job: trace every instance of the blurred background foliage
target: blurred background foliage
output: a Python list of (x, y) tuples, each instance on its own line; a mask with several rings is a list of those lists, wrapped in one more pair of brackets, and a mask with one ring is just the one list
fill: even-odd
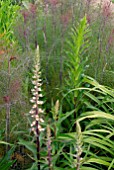
[[(32, 160), (34, 154), (32, 154), (28, 143), (25, 142), (27, 140), (31, 145), (31, 140), (35, 140), (31, 137), (30, 124), (30, 119), (28, 115), (31, 106), (28, 99), (31, 97), (31, 89), (33, 86), (31, 82), (34, 53), (35, 48), (39, 43), (40, 50), (43, 87), (43, 92), (45, 96), (45, 114), (46, 124), (50, 123), (52, 133), (54, 137), (52, 146), (53, 164), (56, 170), (59, 166), (61, 161), (62, 168), (75, 168), (75, 149), (76, 140), (74, 135), (73, 137), (76, 118), (73, 109), (77, 112), (77, 118), (83, 115), (84, 112), (96, 110), (99, 114), (95, 112), (97, 116), (102, 112), (100, 111), (110, 114), (114, 114), (114, 97), (113, 93), (114, 81), (114, 35), (113, 12), (110, 3), (100, 3), (96, 5), (90, 1), (86, 0), (82, 2), (82, 0), (1, 0), (0, 3), (0, 113), (1, 126), (0, 133), (0, 140), (5, 140), (5, 127), (7, 104), (10, 103), (10, 142), (15, 143), (20, 142), (19, 145), (27, 151), (19, 151), (21, 147), (18, 148), (19, 152), (25, 152), (28, 157)], [(95, 135), (93, 132), (99, 129), (105, 128), (104, 132), (100, 132), (101, 136), (96, 135), (100, 138), (105, 140), (110, 138), (111, 148), (112, 150), (113, 126), (112, 120), (108, 121), (108, 115), (105, 122), (104, 116), (96, 121), (97, 117), (91, 123), (90, 119), (78, 122), (82, 129), (82, 132), (78, 129), (77, 133), (83, 135), (85, 144), (83, 149), (84, 160), (90, 167), (92, 160), (94, 164), (97, 159), (101, 155), (101, 160), (108, 161), (104, 164), (109, 167), (109, 170), (113, 167), (112, 152), (104, 148), (105, 144), (108, 146), (108, 142), (101, 146), (101, 141), (92, 144), (88, 127), (92, 127), (92, 134)], [(85, 48), (85, 42), (89, 42), (87, 50), (79, 52), (76, 62), (74, 62), (75, 57), (74, 56), (78, 41), (76, 29), (78, 29), (80, 21), (86, 15), (86, 22), (87, 30), (89, 30), (89, 37), (87, 31), (84, 35), (81, 49)], [(54, 118), (55, 107), (54, 103), (58, 100), (60, 101), (60, 107), (56, 116)], [(40, 144), (44, 147), (46, 139), (46, 134), (40, 138), (45, 140)], [(42, 150), (42, 157), (46, 156), (46, 146)], [(95, 160), (89, 159), (96, 153), (98, 153)], [(99, 169), (103, 169), (104, 167), (103, 162), (101, 161)], [(0, 144), (1, 150), (4, 150), (4, 144)], [(92, 169), (99, 166), (92, 164)], [(102, 124), (99, 127), (95, 121)], [(23, 141), (19, 138), (23, 135)], [(74, 29), (73, 38), (71, 36)], [(72, 44), (68, 45), (68, 40)], [(65, 145), (61, 142), (65, 140)], [(105, 134), (106, 139), (102, 138)], [(73, 162), (72, 167), (70, 166), (71, 162)], [(77, 79), (77, 83), (76, 85), (75, 79)], [(71, 143), (68, 145), (69, 139)], [(97, 145), (98, 149), (94, 149)], [(107, 159), (104, 155), (108, 155)], [(75, 39), (75, 44), (72, 39)], [(25, 147), (28, 144), (27, 150)], [(69, 156), (70, 152), (74, 154), (70, 154), (70, 159)], [(20, 163), (17, 163), (17, 168)], [(45, 162), (44, 157), (42, 161)], [(41, 167), (46, 169), (48, 167)], [(76, 99), (76, 106), (75, 103), (75, 97)], [(58, 144), (57, 139), (60, 143)]]

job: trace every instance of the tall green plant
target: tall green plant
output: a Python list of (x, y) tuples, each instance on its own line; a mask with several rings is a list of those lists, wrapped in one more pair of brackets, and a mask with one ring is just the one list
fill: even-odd
[[(69, 148), (68, 152), (61, 151), (61, 155), (63, 155), (63, 159), (59, 162), (61, 162), (61, 167), (68, 169), (68, 168), (73, 170), (74, 169), (87, 170), (85, 169), (92, 170), (103, 170), (105, 169), (110, 170), (114, 168), (114, 159), (113, 161), (114, 153), (114, 147), (113, 149), (114, 144), (113, 139), (114, 135), (113, 131), (114, 129), (113, 120), (114, 122), (114, 117), (111, 113), (110, 115), (110, 110), (111, 110), (113, 110), (113, 104), (111, 109), (110, 103), (112, 103), (112, 100), (109, 100), (110, 109), (109, 107), (108, 112), (104, 112), (99, 109), (98, 110), (96, 105), (96, 110), (90, 111), (84, 113), (76, 120), (77, 130), (76, 132), (60, 133), (62, 134), (59, 133), (56, 140), (60, 141), (61, 144), (64, 140), (64, 151), (65, 149), (65, 145), (67, 146), (67, 150)], [(113, 89), (109, 91), (109, 89), (103, 86), (99, 87), (104, 89), (103, 90), (108, 96), (108, 94), (112, 95), (113, 103), (114, 103), (114, 98)], [(98, 90), (100, 94), (100, 97), (104, 95), (102, 92), (102, 95), (101, 94), (100, 90)], [(86, 92), (91, 94), (91, 87), (89, 92), (88, 91)], [(94, 101), (90, 98), (90, 103)], [(95, 109), (95, 106), (92, 108)]]
[(88, 124), (82, 133), (84, 146), (83, 149), (83, 151), (85, 155), (82, 159), (82, 167), (90, 166), (89, 167), (97, 169), (109, 169), (114, 168), (114, 163), (113, 159), (114, 155), (114, 151), (113, 147), (114, 143), (112, 140), (113, 135), (113, 131), (112, 133), (114, 127), (112, 121), (114, 121), (114, 116), (104, 112), (98, 111), (92, 111), (90, 112), (84, 113), (84, 115), (80, 118), (77, 120), (80, 124), (87, 119), (94, 119), (90, 121), (88, 121)]
[(1, 0), (0, 3), (0, 34), (4, 34), (4, 37), (3, 37), (5, 41), (5, 43), (9, 44), (8, 45), (12, 43), (13, 41), (14, 43), (14, 38), (15, 40), (13, 33), (13, 25), (15, 21), (17, 15), (17, 11), (18, 11), (20, 7), (17, 5), (13, 5), (11, 2), (11, 0)]
[[(68, 57), (67, 64), (68, 73), (68, 77), (66, 80), (66, 84), (68, 92), (67, 98), (66, 96), (66, 98), (70, 105), (72, 102), (72, 107), (76, 109), (75, 114), (75, 119), (78, 115), (78, 111), (80, 106), (79, 103), (81, 96), (82, 95), (80, 91), (74, 91), (72, 90), (81, 87), (83, 83), (83, 79), (85, 66), (84, 65), (87, 59), (87, 54), (86, 52), (90, 44), (89, 41), (88, 36), (89, 38), (90, 31), (87, 24), (86, 15), (80, 22), (77, 26), (77, 27), (72, 28), (70, 36), (70, 40), (67, 41), (68, 46), (67, 49), (66, 53)], [(70, 97), (68, 97), (69, 94)]]
[[(88, 83), (88, 88), (82, 87), (73, 90), (84, 90), (84, 94), (86, 98), (83, 103), (86, 106), (87, 112), (83, 112), (76, 120), (77, 130), (76, 132), (71, 132), (60, 134), (58, 134), (57, 139), (61, 141), (60, 142), (64, 141), (65, 144), (69, 142), (70, 148), (73, 148), (72, 144), (73, 146), (74, 144), (75, 151), (73, 150), (69, 151), (71, 152), (62, 153), (64, 156), (64, 160), (62, 160), (62, 164), (64, 161), (63, 167), (69, 167), (76, 168), (82, 170), (87, 170), (85, 169), (94, 170), (101, 170), (106, 169), (110, 170), (114, 168), (114, 163), (113, 156), (114, 150), (113, 146), (114, 146), (113, 138), (114, 134), (113, 133), (114, 127), (113, 123), (114, 119), (113, 112), (114, 114), (114, 89), (109, 88), (99, 84), (97, 81), (89, 77), (86, 77), (82, 80), (86, 83)], [(72, 162), (72, 166), (70, 166), (71, 161)], [(76, 151), (76, 156), (75, 154)]]

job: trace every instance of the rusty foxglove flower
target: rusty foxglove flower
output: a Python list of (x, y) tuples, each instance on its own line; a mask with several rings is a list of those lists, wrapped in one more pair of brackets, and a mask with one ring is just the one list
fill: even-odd
[(39, 48), (37, 45), (35, 60), (35, 63), (33, 71), (34, 76), (33, 74), (32, 79), (33, 77), (32, 83), (34, 86), (33, 90), (32, 88), (31, 91), (33, 96), (31, 100), (30, 98), (30, 102), (33, 104), (32, 108), (29, 113), (30, 113), (31, 117), (33, 118), (33, 122), (31, 124), (32, 130), (36, 136), (38, 136), (40, 131), (41, 131), (45, 130), (41, 127), (40, 123), (44, 122), (44, 121), (41, 117), (41, 113), (45, 112), (44, 111), (41, 106), (42, 106), (43, 102), (44, 103), (41, 99), (41, 97), (43, 97), (42, 93), (40, 92), (42, 92), (41, 87), (42, 85), (41, 80), (40, 76), (41, 78), (40, 63)]

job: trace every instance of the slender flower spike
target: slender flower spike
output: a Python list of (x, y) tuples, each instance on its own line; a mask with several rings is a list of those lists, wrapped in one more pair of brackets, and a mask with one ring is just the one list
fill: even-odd
[[(32, 99), (30, 100), (31, 104), (32, 102), (33, 104), (32, 108), (30, 112), (32, 118), (33, 117), (35, 119), (31, 124), (32, 128), (34, 125), (34, 128), (36, 128), (35, 134), (40, 135), (36, 133), (37, 129), (40, 133), (41, 129), (43, 129), (40, 124), (40, 123), (44, 121), (42, 120), (44, 119), (40, 118), (40, 114), (44, 112), (41, 108), (41, 106), (43, 103), (43, 101), (38, 98), (44, 97), (43, 96), (41, 92), (42, 90), (41, 91), (42, 82), (41, 84), (41, 80), (40, 76), (41, 78), (40, 63), (39, 47), (40, 46), (37, 46), (35, 58), (34, 65), (33, 74), (35, 74), (31, 77), (33, 78), (32, 83), (34, 86), (33, 90), (32, 88), (31, 91), (33, 95)], [(35, 127), (36, 125), (37, 123), (37, 127)], [(39, 106), (40, 104), (40, 108)], [(34, 122), (35, 120), (35, 124)], [(34, 130), (33, 131), (34, 133)]]
[(31, 89), (32, 94), (33, 96), (31, 100), (29, 101), (32, 103), (33, 103), (32, 109), (29, 111), (31, 112), (29, 112), (33, 120), (31, 124), (31, 129), (33, 132), (36, 138), (37, 155), (38, 165), (38, 170), (40, 170), (40, 139), (39, 141), (40, 132), (45, 130), (46, 129), (42, 128), (41, 123), (45, 122), (44, 121), (41, 116), (41, 114), (45, 111), (41, 109), (42, 104), (44, 103), (41, 99), (43, 96), (41, 92), (42, 92), (41, 87), (42, 86), (41, 79), (40, 63), (39, 46), (37, 46), (35, 58), (34, 63), (33, 75), (32, 78), (33, 78), (32, 83), (34, 85), (33, 89)]

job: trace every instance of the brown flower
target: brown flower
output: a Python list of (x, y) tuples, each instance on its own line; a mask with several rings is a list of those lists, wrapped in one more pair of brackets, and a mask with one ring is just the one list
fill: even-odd
[(10, 101), (10, 97), (8, 95), (3, 97), (5, 103), (9, 103)]
[(88, 25), (89, 24), (91, 23), (91, 18), (88, 14), (86, 17)]

